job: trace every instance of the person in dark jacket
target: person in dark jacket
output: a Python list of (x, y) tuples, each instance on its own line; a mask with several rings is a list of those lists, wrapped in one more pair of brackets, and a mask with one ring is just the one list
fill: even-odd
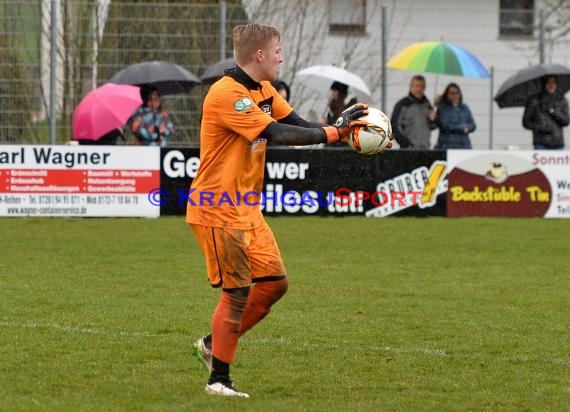
[(394, 138), (399, 144), (401, 148), (420, 149), (430, 149), (430, 143), (431, 131), (436, 128), (435, 120), (436, 114), (432, 105), (425, 95), (426, 82), (424, 77), (420, 75), (414, 75), (410, 81), (409, 94), (398, 101), (394, 107), (391, 118)]
[(438, 99), (436, 122), (439, 132), (438, 139), (434, 149), (472, 149), (472, 145), (469, 136), (476, 128), (475, 122), (468, 106), (464, 103), (460, 87), (455, 83), (449, 83), (442, 94)]
[(541, 150), (564, 149), (565, 144), (563, 133), (563, 127), (568, 126), (570, 120), (569, 115), (568, 103), (558, 88), (556, 76), (548, 76), (543, 79), (544, 85), (544, 90), (537, 95), (530, 97), (527, 102), (523, 116), (523, 127), (532, 131), (533, 137), (533, 146), (535, 150)]
[[(349, 94), (349, 87), (348, 85), (338, 81), (334, 81), (331, 85), (330, 89), (331, 91), (326, 117), (321, 121), (329, 125), (333, 125), (340, 113), (355, 104), (356, 104), (357, 100), (356, 96), (352, 94)], [(338, 147), (347, 146), (347, 142), (338, 142), (332, 145)]]
[(331, 84), (330, 91), (331, 89), (331, 94), (328, 107), (328, 111), (324, 120), (324, 122), (332, 126), (340, 113), (357, 102), (357, 98), (353, 95), (349, 95), (349, 86), (343, 83), (335, 81)]

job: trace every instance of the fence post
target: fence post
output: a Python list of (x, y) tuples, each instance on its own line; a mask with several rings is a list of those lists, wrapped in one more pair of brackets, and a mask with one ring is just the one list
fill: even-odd
[(544, 11), (542, 8), (539, 13), (539, 63), (542, 64), (544, 63), (544, 50), (545, 46), (544, 43), (544, 36), (545, 26), (544, 22), (545, 20)]
[(220, 5), (220, 60), (225, 59), (226, 57), (226, 2), (221, 0)]
[(490, 66), (490, 101), (489, 124), (489, 150), (493, 150), (493, 138), (494, 116), (494, 66)]
[(386, 72), (387, 74), (386, 65), (386, 51), (387, 47), (386, 32), (386, 6), (382, 6), (381, 11), (381, 75), (381, 107), (382, 111), (387, 112), (386, 104), (387, 106), (387, 85)]
[(49, 118), (49, 132), (50, 144), (55, 145), (56, 143), (56, 114), (57, 110), (56, 105), (56, 80), (57, 58), (56, 50), (57, 46), (57, 0), (51, 0), (50, 21), (50, 101), (50, 105), (49, 109), (50, 113)]

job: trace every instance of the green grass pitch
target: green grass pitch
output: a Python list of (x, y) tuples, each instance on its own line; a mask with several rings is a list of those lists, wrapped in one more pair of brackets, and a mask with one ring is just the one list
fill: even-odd
[(190, 355), (191, 342), (207, 331), (218, 293), (207, 284), (203, 260), (183, 217), (164, 217), (157, 219), (112, 219), (0, 218), (0, 410), (5, 411), (537, 411), (567, 411), (570, 404), (570, 220), (480, 218), (458, 219), (281, 217), (268, 219), (279, 243), (290, 278), (290, 289), (268, 318), (242, 338), (232, 376), (239, 388), (253, 395), (251, 399), (222, 399), (204, 394), (207, 373)]

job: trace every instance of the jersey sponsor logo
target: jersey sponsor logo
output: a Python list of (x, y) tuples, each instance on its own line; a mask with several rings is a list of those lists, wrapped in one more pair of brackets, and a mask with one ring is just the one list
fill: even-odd
[(271, 97), (258, 103), (258, 107), (265, 113), (270, 116), (272, 115), (272, 110), (273, 96), (271, 96)]
[(260, 137), (257, 139), (249, 143), (251, 147), (251, 151), (252, 153), (257, 152), (265, 152), (267, 139)]
[(241, 112), (250, 108), (253, 107), (253, 103), (248, 97), (244, 97), (237, 100), (234, 104), (234, 108), (237, 112)]
[(256, 145), (262, 143), (266, 143), (267, 141), (267, 139), (262, 137), (259, 137), (259, 138), (253, 141), (248, 143), (250, 145)]
[(261, 106), (260, 107), (262, 111), (270, 116), (271, 116), (272, 112), (271, 107), (271, 105), (267, 104), (265, 104)]

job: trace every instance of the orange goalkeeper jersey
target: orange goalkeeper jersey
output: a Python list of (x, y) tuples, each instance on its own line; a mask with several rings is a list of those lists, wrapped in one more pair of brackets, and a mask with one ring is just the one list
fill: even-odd
[(214, 227), (225, 227), (244, 230), (258, 227), (263, 221), (260, 206), (262, 192), (265, 163), (266, 141), (260, 135), (268, 125), (291, 114), (293, 110), (267, 80), (257, 83), (238, 67), (212, 85), (204, 101), (200, 137), (200, 166), (188, 194), (186, 222)]

